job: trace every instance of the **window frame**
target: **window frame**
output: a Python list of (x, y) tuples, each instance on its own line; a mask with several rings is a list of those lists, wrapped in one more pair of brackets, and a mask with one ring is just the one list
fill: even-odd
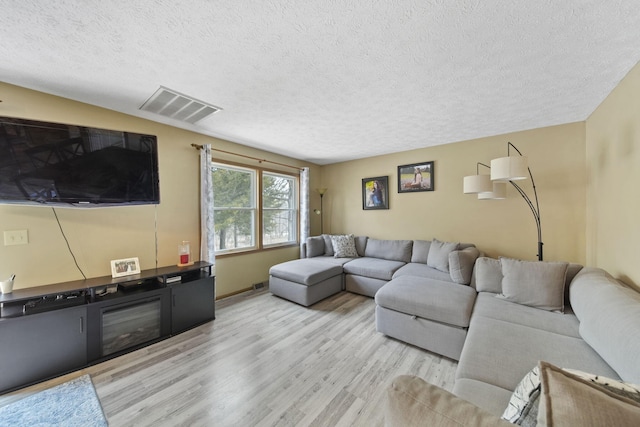
[[(299, 241), (300, 225), (300, 199), (299, 176), (297, 176), (281, 172), (277, 172), (264, 169), (260, 171), (260, 200), (261, 204), (259, 213), (261, 217), (260, 227), (261, 241), (264, 249), (284, 246), (297, 245)], [(292, 196), (293, 207), (288, 209), (278, 208), (268, 208), (264, 206), (264, 187), (265, 175), (269, 175), (275, 177), (280, 177), (286, 179), (290, 179), (293, 183), (294, 187)], [(284, 211), (289, 212), (290, 217), (295, 218), (296, 222), (293, 227), (288, 223), (289, 231), (295, 233), (294, 239), (283, 242), (265, 244), (265, 233), (266, 235), (265, 225), (263, 221), (266, 211)]]
[[(298, 247), (300, 240), (300, 204), (301, 200), (300, 189), (300, 177), (299, 173), (292, 173), (280, 170), (256, 166), (216, 159), (211, 161), (211, 168), (218, 167), (233, 169), (235, 168), (253, 171), (255, 179), (253, 186), (255, 190), (254, 199), (256, 204), (255, 209), (256, 215), (253, 228), (254, 238), (254, 246), (243, 248), (226, 249), (223, 251), (216, 250), (215, 253), (216, 258), (221, 258), (273, 250), (289, 247)], [(296, 237), (294, 241), (265, 245), (263, 233), (263, 175), (265, 172), (269, 174), (286, 176), (293, 179), (295, 187), (295, 218), (296, 222), (295, 229)], [(214, 205), (214, 219), (216, 208)], [(216, 190), (214, 186), (214, 195)]]

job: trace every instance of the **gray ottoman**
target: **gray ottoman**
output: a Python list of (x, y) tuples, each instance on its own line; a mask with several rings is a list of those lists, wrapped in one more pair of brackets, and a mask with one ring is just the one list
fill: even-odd
[(342, 290), (343, 283), (342, 276), (342, 266), (309, 259), (297, 259), (272, 266), (270, 270), (269, 287), (271, 293), (278, 296), (305, 306), (309, 306)]
[(458, 361), (466, 336), (477, 291), (469, 286), (427, 278), (410, 276), (402, 276), (392, 280), (383, 286), (375, 295), (376, 309), (376, 328), (378, 332)]

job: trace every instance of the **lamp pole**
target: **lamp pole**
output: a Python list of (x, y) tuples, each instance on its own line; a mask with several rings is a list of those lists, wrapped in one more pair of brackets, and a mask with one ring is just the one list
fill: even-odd
[[(541, 228), (541, 224), (540, 211), (536, 187), (530, 168), (527, 166), (528, 173), (531, 180), (534, 194), (535, 205), (528, 196), (525, 191), (512, 180), (509, 181), (524, 199), (528, 205), (534, 217), (537, 229), (538, 241), (538, 260), (543, 262), (543, 246)], [(509, 146), (514, 148), (522, 158), (522, 153), (510, 142), (508, 142), (508, 155), (509, 153)]]
[(320, 207), (321, 215), (321, 234), (323, 234), (323, 199), (324, 194), (322, 193), (320, 193), (321, 203), (321, 209)]
[(324, 214), (323, 205), (323, 197), (327, 190), (327, 188), (320, 188), (315, 190), (319, 193), (321, 201), (320, 213), (321, 223), (321, 234), (325, 234), (323, 232), (323, 212)]

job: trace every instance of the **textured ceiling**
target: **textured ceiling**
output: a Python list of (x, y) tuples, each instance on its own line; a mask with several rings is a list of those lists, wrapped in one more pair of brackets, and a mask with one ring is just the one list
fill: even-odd
[[(192, 0), (188, 2), (153, 0), (0, 0), (0, 80), (320, 164), (330, 163), (552, 125), (585, 120), (640, 58), (640, 0), (453, 1), (439, 0)], [(224, 109), (193, 125), (138, 110), (161, 85)]]

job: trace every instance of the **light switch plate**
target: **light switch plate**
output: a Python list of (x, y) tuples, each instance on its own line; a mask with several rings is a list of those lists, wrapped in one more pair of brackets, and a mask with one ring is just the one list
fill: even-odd
[(4, 245), (6, 246), (15, 245), (19, 245), (28, 244), (28, 232), (25, 228), (25, 230), (12, 230), (4, 231)]

